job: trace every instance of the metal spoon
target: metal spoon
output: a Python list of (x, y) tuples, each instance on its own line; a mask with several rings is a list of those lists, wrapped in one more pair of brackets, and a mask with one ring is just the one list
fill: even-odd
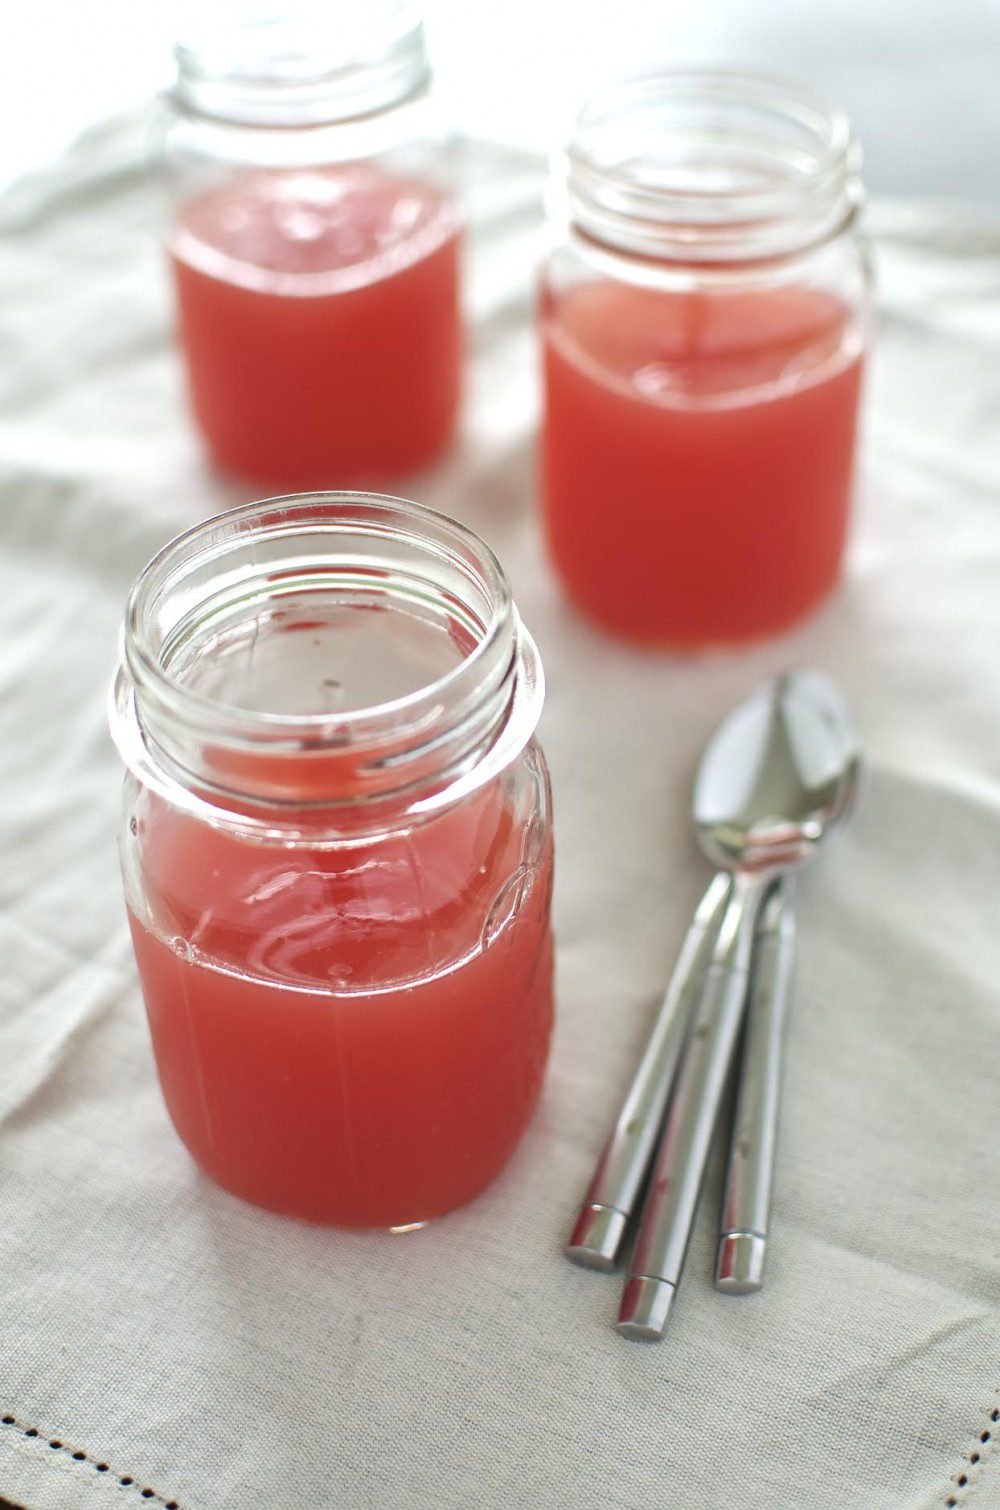
[[(795, 927), (791, 880), (785, 876), (772, 887), (760, 911), (756, 930), (751, 982), (721, 1213), (715, 1284), (720, 1292), (731, 1295), (749, 1295), (762, 1288), (768, 1243), (770, 1206), (777, 1139), (782, 1066), (794, 948)], [(839, 823), (853, 811), (861, 778), (861, 759), (857, 756), (846, 774), (842, 792), (842, 806), (830, 820)]]
[(636, 1210), (655, 1147), (693, 1010), (700, 996), (718, 927), (728, 902), (731, 885), (729, 875), (719, 873), (710, 881), (686, 936), (648, 1042), (615, 1125), (595, 1169), (565, 1251), (571, 1261), (581, 1266), (610, 1272), (614, 1268), (630, 1222)]
[(621, 1334), (646, 1341), (662, 1337), (682, 1270), (704, 1172), (744, 1009), (755, 925), (763, 899), (774, 879), (810, 860), (846, 810), (845, 792), (856, 784), (859, 756), (856, 735), (842, 697), (829, 680), (817, 672), (802, 671), (776, 678), (735, 710), (719, 728), (702, 757), (692, 806), (700, 844), (708, 859), (734, 876), (731, 896), (718, 935), (660, 1143), (617, 1322)]
[(723, 1294), (748, 1295), (762, 1288), (768, 1243), (771, 1191), (778, 1126), (781, 1073), (794, 949), (795, 929), (792, 882), (785, 876), (770, 890), (760, 910), (755, 938), (750, 989), (747, 1005), (727, 1169), (721, 1210), (715, 1286)]

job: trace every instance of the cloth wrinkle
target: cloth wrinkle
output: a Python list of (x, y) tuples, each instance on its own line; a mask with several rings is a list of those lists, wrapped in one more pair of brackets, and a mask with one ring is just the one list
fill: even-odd
[(892, 1353), (880, 1359), (877, 1366), (873, 1364), (863, 1365), (845, 1372), (834, 1380), (824, 1384), (822, 1388), (806, 1397), (807, 1403), (820, 1405), (831, 1396), (839, 1393), (844, 1385), (853, 1381), (860, 1382), (871, 1376), (875, 1388), (882, 1388), (894, 1372), (935, 1349), (940, 1342), (963, 1333), (989, 1319), (989, 1312), (983, 1312), (973, 1316), (964, 1316), (933, 1330), (925, 1337), (896, 1353)]

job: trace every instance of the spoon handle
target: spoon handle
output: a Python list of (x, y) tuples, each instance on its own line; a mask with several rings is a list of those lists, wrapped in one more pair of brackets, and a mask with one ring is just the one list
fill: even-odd
[(652, 1341), (662, 1337), (682, 1270), (709, 1152), (735, 1050), (746, 999), (752, 938), (760, 891), (756, 882), (736, 884), (723, 920), (688, 1041), (655, 1162), (617, 1322), (618, 1330), (627, 1337)]
[(614, 1128), (594, 1172), (565, 1251), (571, 1262), (609, 1272), (612, 1268), (647, 1173), (693, 1008), (702, 988), (720, 922), (730, 894), (731, 878), (721, 872), (710, 881), (686, 936), (647, 1045)]
[(748, 1011), (721, 1218), (715, 1287), (728, 1294), (752, 1293), (762, 1288), (779, 1112), (781, 1070), (794, 947), (794, 921), (791, 882), (787, 880), (777, 882), (763, 905), (757, 928)]

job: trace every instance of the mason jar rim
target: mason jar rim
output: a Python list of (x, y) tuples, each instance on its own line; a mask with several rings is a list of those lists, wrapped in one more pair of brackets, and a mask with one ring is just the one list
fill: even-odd
[(409, 0), (375, 0), (355, 10), (353, 34), (344, 35), (343, 17), (336, 26), (320, 4), (299, 4), (272, 8), (239, 4), (222, 20), (215, 11), (208, 22), (190, 27), (173, 45), (178, 74), (171, 93), (179, 110), (220, 123), (274, 128), (330, 125), (359, 119), (407, 103), (425, 92), (431, 78), (423, 21)]
[(331, 723), (330, 713), (292, 715), (248, 710), (207, 697), (170, 679), (147, 647), (143, 619), (150, 597), (167, 571), (187, 559), (194, 559), (198, 544), (221, 527), (262, 519), (276, 509), (289, 516), (289, 525), (280, 532), (293, 533), (296, 519), (305, 523), (319, 504), (334, 504), (347, 510), (363, 507), (435, 528), (478, 553), (488, 574), (488, 585), (495, 596), (495, 604), (484, 634), (467, 657), (441, 677), (399, 698), (337, 713), (337, 724), (354, 725), (379, 716), (392, 717), (418, 705), (430, 693), (443, 691), (488, 654), (511, 617), (512, 599), (506, 573), (492, 548), (473, 531), (439, 510), (391, 495), (348, 490), (274, 496), (225, 510), (189, 528), (169, 541), (151, 558), (134, 582), (127, 600), (125, 654), (134, 677), (169, 691), (192, 710), (205, 715), (234, 715), (240, 720), (275, 730), (321, 729)]
[(629, 76), (599, 89), (577, 113), (572, 139), (553, 158), (553, 210), (579, 236), (617, 251), (666, 260), (723, 265), (797, 253), (831, 239), (852, 224), (861, 203), (860, 153), (845, 112), (828, 104), (819, 94), (783, 76), (729, 69), (661, 68)]
[[(384, 797), (400, 812), (432, 811), (456, 799), (508, 764), (534, 734), (545, 688), (537, 652), (514, 607), (506, 573), (491, 547), (469, 528), (436, 510), (385, 494), (321, 492), (265, 499), (232, 509), (192, 527), (160, 549), (139, 575), (128, 597), (110, 709), (111, 730), (125, 763), (137, 777), (178, 804), (214, 821), (230, 797), (268, 809), (269, 818), (242, 815), (251, 828), (274, 828), (274, 810), (371, 805)], [(452, 668), (400, 696), (331, 712), (293, 713), (251, 709), (204, 694), (171, 672), (172, 634), (200, 607), (230, 603), (217, 592), (237, 551), (297, 537), (331, 537), (330, 553), (308, 558), (335, 570), (337, 535), (404, 549), (431, 570), (435, 562), (469, 583), (467, 603), (440, 586), (441, 599), (476, 625), (472, 647)], [(210, 747), (279, 755), (285, 760), (350, 752), (362, 761), (372, 751), (373, 790), (358, 798), (329, 793), (304, 801), (261, 790), (252, 765), (246, 781), (220, 785), (199, 762), (198, 750)], [(270, 561), (241, 568), (230, 587), (289, 590), (283, 576), (269, 576)], [(156, 617), (171, 592), (179, 605), (175, 624), (164, 627)], [(429, 577), (412, 579), (433, 592), (438, 586)], [(482, 599), (489, 612), (471, 606)]]

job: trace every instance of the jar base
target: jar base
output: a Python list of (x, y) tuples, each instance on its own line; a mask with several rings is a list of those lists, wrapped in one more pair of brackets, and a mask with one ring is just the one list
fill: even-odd
[(687, 660), (713, 659), (751, 651), (778, 640), (806, 625), (826, 610), (839, 595), (844, 580), (842, 571), (827, 589), (806, 606), (769, 625), (717, 638), (702, 637), (694, 638), (680, 637), (675, 633), (638, 630), (596, 610), (578, 596), (570, 585), (562, 581), (563, 592), (574, 612), (592, 628), (610, 636), (620, 643), (654, 656)]
[(328, 465), (299, 473), (275, 472), (240, 463), (219, 453), (203, 434), (201, 439), (204, 462), (221, 485), (252, 490), (255, 496), (278, 496), (321, 492), (328, 488), (332, 477), (337, 479), (338, 488), (348, 491), (371, 491), (380, 494), (427, 471), (445, 458), (454, 444), (458, 426), (455, 420), (445, 433), (424, 449), (398, 462), (384, 465), (344, 466), (333, 461)]
[(469, 1205), (483, 1195), (503, 1172), (516, 1150), (512, 1149), (502, 1165), (483, 1183), (471, 1191), (434, 1208), (425, 1216), (413, 1220), (393, 1221), (389, 1218), (374, 1220), (354, 1220), (323, 1214), (316, 1208), (306, 1209), (250, 1194), (235, 1181), (231, 1181), (208, 1169), (196, 1156), (185, 1140), (181, 1137), (186, 1152), (202, 1178), (246, 1206), (288, 1221), (302, 1222), (314, 1227), (337, 1231), (403, 1236), (421, 1231)]

